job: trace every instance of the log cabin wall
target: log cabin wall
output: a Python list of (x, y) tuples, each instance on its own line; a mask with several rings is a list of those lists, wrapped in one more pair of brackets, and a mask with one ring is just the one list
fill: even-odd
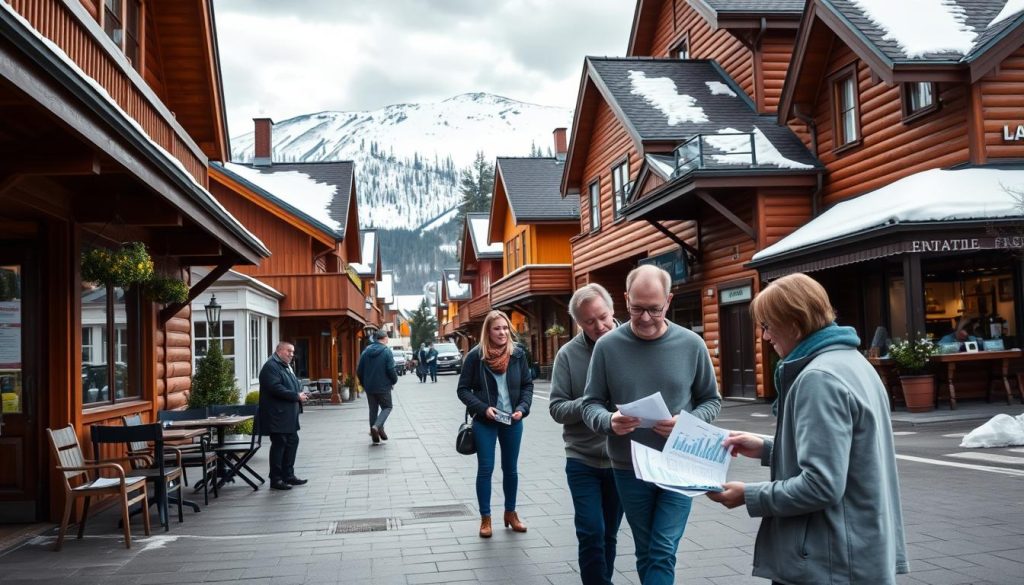
[(794, 47), (796, 30), (771, 30), (765, 34), (755, 58), (755, 63), (762, 82), (762, 90), (755, 100), (759, 111), (773, 113), (777, 112), (778, 107)]
[(1003, 137), (1005, 125), (1013, 134), (1018, 125), (1024, 123), (1024, 50), (1022, 47), (1000, 63), (999, 67), (982, 78), (976, 85), (980, 98), (983, 121), (984, 142), (982, 158), (979, 162), (1000, 158), (1010, 158), (1019, 159), (1024, 157), (1024, 141), (1006, 141)]
[(946, 167), (969, 160), (967, 118), (969, 89), (963, 84), (939, 84), (940, 109), (908, 124), (904, 124), (899, 84), (889, 87), (872, 79), (871, 70), (845, 45), (837, 40), (831, 53), (825, 79), (850, 64), (855, 62), (859, 97), (859, 116), (862, 144), (838, 154), (834, 153), (832, 89), (824, 79), (814, 107), (818, 138), (818, 157), (827, 170), (822, 198), (825, 207), (845, 199), (879, 188), (896, 180), (929, 169)]

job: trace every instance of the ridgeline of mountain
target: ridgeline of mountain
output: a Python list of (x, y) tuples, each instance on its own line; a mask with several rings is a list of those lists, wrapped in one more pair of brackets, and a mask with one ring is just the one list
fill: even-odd
[[(439, 103), (391, 105), (378, 110), (359, 112), (322, 112), (298, 116), (273, 124), (273, 160), (279, 162), (303, 162), (349, 160), (356, 162), (356, 186), (361, 227), (379, 229), (384, 269), (396, 271), (396, 294), (419, 293), (424, 282), (439, 278), (441, 268), (455, 265), (454, 246), (460, 226), (453, 224), (460, 201), (459, 180), (479, 150), (491, 160), (498, 156), (550, 156), (554, 128), (570, 126), (573, 113), (567, 109), (529, 104), (486, 93), (470, 93), (453, 97)], [(232, 159), (241, 162), (252, 161), (254, 140), (252, 131), (232, 138)]]

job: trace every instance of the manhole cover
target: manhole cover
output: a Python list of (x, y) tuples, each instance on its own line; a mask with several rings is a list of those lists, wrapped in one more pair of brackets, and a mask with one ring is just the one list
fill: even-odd
[(353, 470), (349, 470), (347, 474), (350, 475), (375, 475), (384, 474), (385, 470), (383, 469), (357, 469)]
[(420, 519), (429, 518), (435, 518), (459, 516), (469, 516), (473, 514), (465, 504), (430, 506), (411, 508), (414, 518)]
[(327, 534), (341, 534), (384, 531), (400, 527), (400, 521), (396, 518), (368, 518), (362, 519), (342, 520), (331, 522), (327, 530)]

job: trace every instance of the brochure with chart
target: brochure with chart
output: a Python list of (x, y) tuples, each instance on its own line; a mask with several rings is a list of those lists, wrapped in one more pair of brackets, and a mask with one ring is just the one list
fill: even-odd
[(660, 487), (692, 497), (710, 491), (721, 491), (721, 486), (725, 481), (731, 457), (730, 450), (722, 447), (722, 442), (728, 435), (728, 431), (705, 422), (686, 412), (681, 412), (663, 450), (659, 451), (632, 441), (632, 455), (635, 475), (639, 479), (656, 484)]

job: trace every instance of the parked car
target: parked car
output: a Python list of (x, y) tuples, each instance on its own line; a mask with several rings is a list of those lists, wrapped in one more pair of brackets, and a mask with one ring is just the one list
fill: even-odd
[(407, 370), (406, 365), (407, 358), (405, 352), (398, 350), (392, 350), (394, 360), (395, 364), (396, 372), (400, 377), (405, 374)]
[(447, 371), (453, 371), (457, 374), (461, 373), (462, 363), (462, 353), (454, 343), (446, 342), (435, 343), (434, 347), (438, 353), (437, 360), (437, 366), (438, 372)]

